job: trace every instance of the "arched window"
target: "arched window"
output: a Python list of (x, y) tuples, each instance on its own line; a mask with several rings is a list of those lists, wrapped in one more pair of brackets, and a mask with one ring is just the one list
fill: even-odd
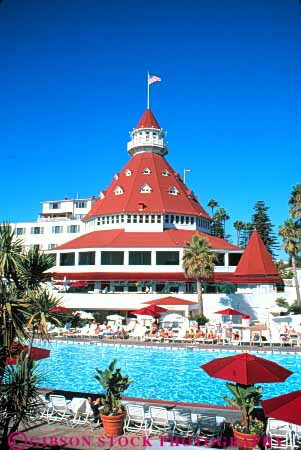
[(165, 168), (162, 172), (162, 175), (165, 176), (169, 176), (170, 175), (168, 170), (166, 169)]
[(145, 175), (149, 175), (151, 172), (152, 171), (148, 168), (144, 168), (143, 173)]
[(131, 176), (132, 175), (132, 171), (129, 169), (128, 168), (125, 172), (125, 176)]

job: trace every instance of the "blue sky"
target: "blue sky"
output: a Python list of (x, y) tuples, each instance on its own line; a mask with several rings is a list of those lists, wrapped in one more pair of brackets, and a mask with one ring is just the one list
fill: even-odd
[(119, 171), (128, 160), (126, 145), (130, 130), (135, 126), (146, 106), (146, 71), (161, 76), (163, 81), (151, 87), (151, 107), (162, 127), (168, 131), (169, 150), (168, 161), (182, 174), (184, 167), (192, 169), (186, 183), (195, 191), (203, 206), (213, 197), (229, 212), (232, 224), (236, 219), (249, 220), (256, 200), (264, 200), (270, 208), (271, 221), (277, 226), (286, 219), (288, 212), (287, 200), (293, 185), (300, 182), (301, 52), (301, 4), (296, 0), (255, 0), (248, 2), (237, 0), (199, 0), (148, 2), (133, 0), (100, 1), (96, 0), (4, 0), (0, 5), (0, 132), (1, 166), (0, 189), (1, 195), (0, 218), (13, 221), (34, 220), (40, 210), (40, 201), (66, 197), (96, 195), (110, 183), (115, 172)]

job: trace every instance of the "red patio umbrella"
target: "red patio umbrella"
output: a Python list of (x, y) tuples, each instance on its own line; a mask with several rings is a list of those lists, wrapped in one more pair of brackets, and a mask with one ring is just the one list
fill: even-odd
[(248, 314), (241, 314), (241, 318), (244, 319), (250, 319), (250, 315)]
[(70, 287), (84, 287), (88, 286), (88, 283), (83, 281), (75, 281), (77, 282), (72, 282), (70, 285)]
[(272, 418), (284, 421), (298, 425), (301, 425), (301, 390), (297, 390), (288, 394), (283, 395), (266, 400), (262, 401), (261, 403), (263, 407), (265, 415)]
[(234, 316), (234, 315), (238, 316), (242, 316), (244, 314), (234, 309), (230, 308), (226, 308), (226, 309), (219, 311), (218, 311), (213, 314), (230, 315)]
[(154, 305), (168, 305), (166, 306), (173, 305), (196, 305), (197, 303), (192, 301), (180, 298), (172, 297), (173, 296), (169, 296), (162, 298), (148, 301), (144, 302), (145, 304)]
[[(18, 355), (23, 351), (23, 352), (27, 352), (29, 347), (21, 344), (13, 344), (13, 347), (11, 347), (11, 356), (6, 358), (6, 365), (14, 365), (16, 364)], [(31, 352), (30, 358), (33, 360), (38, 360), (42, 359), (47, 358), (50, 356), (50, 350), (36, 347), (32, 347)]]
[(216, 378), (219, 378), (245, 385), (252, 385), (256, 383), (263, 383), (282, 382), (293, 373), (292, 372), (274, 362), (246, 353), (242, 353), (237, 355), (215, 359), (201, 366), (200, 367), (209, 375)]
[(155, 305), (152, 305), (148, 306), (132, 312), (132, 314), (137, 315), (148, 315), (154, 317), (159, 317), (161, 313), (165, 312), (169, 311), (168, 310), (159, 306)]
[(55, 307), (49, 310), (49, 312), (56, 313), (67, 313), (71, 312), (71, 310), (65, 307), (61, 306), (56, 306), (58, 307)]

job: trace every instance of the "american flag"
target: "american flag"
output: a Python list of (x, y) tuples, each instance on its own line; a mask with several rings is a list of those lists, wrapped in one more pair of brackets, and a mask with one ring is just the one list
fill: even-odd
[(148, 79), (148, 83), (149, 85), (154, 83), (162, 81), (160, 77), (153, 75), (151, 76), (149, 76)]

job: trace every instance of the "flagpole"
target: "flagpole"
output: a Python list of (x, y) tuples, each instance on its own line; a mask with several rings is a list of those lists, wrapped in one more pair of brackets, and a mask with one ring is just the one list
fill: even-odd
[(186, 170), (187, 169), (184, 169), (183, 178), (183, 183), (185, 184)]
[(150, 93), (149, 86), (149, 72), (147, 72), (147, 109), (149, 109), (149, 101), (150, 103), (149, 94)]

